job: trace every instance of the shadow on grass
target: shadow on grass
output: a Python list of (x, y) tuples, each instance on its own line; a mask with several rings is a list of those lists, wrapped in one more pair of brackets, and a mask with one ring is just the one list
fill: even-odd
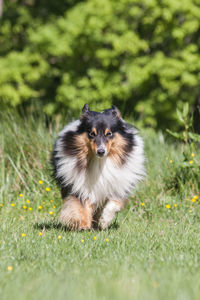
[[(66, 232), (75, 232), (73, 231), (79, 232), (86, 231), (84, 230), (75, 230), (68, 228), (67, 227), (62, 225), (63, 224), (56, 222), (51, 221), (47, 222), (43, 222), (39, 223), (38, 222), (33, 225), (34, 229), (47, 230), (62, 230)], [(109, 226), (107, 230), (117, 230), (119, 228), (119, 224), (117, 223), (117, 219), (115, 219), (115, 221)], [(102, 231), (100, 227), (95, 227), (97, 228), (93, 228), (90, 230), (86, 230), (89, 231)]]

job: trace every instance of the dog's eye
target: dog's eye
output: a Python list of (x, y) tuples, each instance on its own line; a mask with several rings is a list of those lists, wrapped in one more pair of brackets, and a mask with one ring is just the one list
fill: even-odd
[(93, 131), (88, 134), (92, 137), (95, 137), (96, 135), (94, 131)]
[(113, 133), (109, 131), (105, 133), (105, 136), (111, 136), (112, 134)]

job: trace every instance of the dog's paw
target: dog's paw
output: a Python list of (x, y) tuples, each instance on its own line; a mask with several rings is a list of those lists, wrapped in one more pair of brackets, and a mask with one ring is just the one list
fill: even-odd
[(103, 230), (105, 230), (110, 224), (112, 222), (105, 219), (102, 217), (100, 219), (100, 228)]

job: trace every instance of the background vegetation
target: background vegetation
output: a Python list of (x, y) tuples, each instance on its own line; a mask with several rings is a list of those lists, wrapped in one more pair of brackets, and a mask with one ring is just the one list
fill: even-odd
[(66, 117), (76, 117), (85, 102), (95, 109), (101, 110), (113, 104), (117, 105), (126, 117), (138, 119), (144, 125), (151, 125), (157, 128), (177, 127), (175, 108), (181, 109), (184, 102), (188, 101), (192, 109), (197, 104), (200, 93), (199, 87), (200, 75), (200, 6), (198, 0), (184, 0), (180, 1), (168, 0), (89, 0), (85, 1), (71, 0), (56, 1), (52, 0), (8, 0), (3, 3), (2, 16), (0, 20), (0, 93), (1, 109), (6, 110), (11, 107), (28, 112), (33, 109), (37, 108), (49, 115), (61, 114)]

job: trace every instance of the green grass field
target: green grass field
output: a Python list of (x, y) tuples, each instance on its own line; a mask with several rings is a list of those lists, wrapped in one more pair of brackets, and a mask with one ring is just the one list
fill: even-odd
[(57, 222), (61, 201), (59, 191), (51, 178), (49, 160), (52, 146), (58, 132), (62, 126), (58, 121), (50, 124), (47, 129), (43, 120), (39, 121), (31, 117), (26, 121), (21, 121), (16, 117), (7, 116), (2, 118), (0, 129), (0, 219), (1, 224), (0, 237), (1, 258), (0, 263), (0, 299), (12, 300), (35, 299), (166, 299), (200, 299), (200, 211), (199, 180), (195, 166), (200, 158), (200, 150), (191, 152), (190, 175), (183, 178), (180, 166), (182, 159), (182, 145), (168, 143), (162, 133), (155, 133), (151, 130), (144, 130), (142, 134), (145, 140), (147, 176), (144, 181), (133, 194), (129, 205), (117, 218), (110, 228), (106, 231), (72, 232), (65, 231)]

